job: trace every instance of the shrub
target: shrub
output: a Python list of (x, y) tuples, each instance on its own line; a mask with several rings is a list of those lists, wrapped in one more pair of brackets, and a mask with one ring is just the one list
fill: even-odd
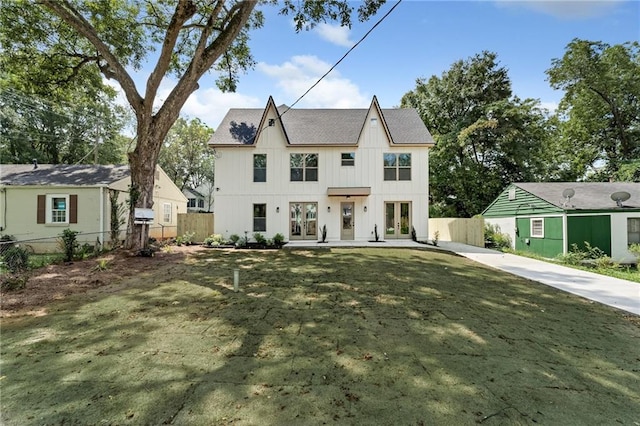
[(280, 233), (278, 233), (274, 235), (273, 240), (274, 245), (281, 248), (284, 243), (284, 235)]
[(29, 252), (24, 248), (17, 245), (9, 247), (3, 251), (1, 255), (5, 266), (10, 273), (19, 273), (23, 272), (28, 269), (29, 259)]
[(417, 242), (417, 234), (415, 229), (416, 228), (412, 226), (411, 229), (411, 239), (416, 242)]
[(230, 241), (235, 245), (237, 244), (240, 239), (240, 236), (237, 234), (232, 234), (229, 238)]
[(326, 225), (323, 225), (322, 230), (322, 242), (324, 243), (326, 242), (327, 232)]
[(195, 235), (195, 232), (186, 232), (186, 233), (182, 235), (182, 243), (186, 245), (192, 245), (193, 243), (193, 239)]
[(209, 247), (216, 247), (222, 245), (224, 241), (222, 235), (220, 234), (214, 234), (207, 237), (204, 240), (204, 245), (208, 246)]
[(595, 267), (599, 269), (603, 269), (618, 268), (619, 264), (618, 263), (613, 261), (609, 256), (606, 255), (599, 258), (595, 259)]
[(74, 231), (68, 228), (63, 231), (63, 232), (59, 239), (59, 244), (63, 250), (64, 256), (64, 261), (69, 262), (74, 259), (79, 245), (77, 241), (77, 236), (79, 233), (78, 231)]
[(377, 225), (376, 223), (374, 226), (374, 238), (377, 243), (379, 240), (379, 235)]
[(257, 232), (253, 234), (253, 237), (257, 244), (266, 244), (266, 239), (261, 233)]
[(25, 288), (28, 278), (27, 274), (11, 274), (3, 276), (0, 280), (0, 290), (5, 291), (19, 290)]
[(628, 250), (630, 252), (634, 255), (639, 262), (640, 262), (640, 243), (637, 243), (629, 245)]
[(511, 248), (511, 239), (508, 234), (502, 233), (500, 231), (500, 227), (497, 225), (492, 225), (486, 222), (484, 231), (485, 235), (485, 245), (495, 248), (500, 249), (506, 249)]
[(439, 237), (439, 233), (440, 234), (438, 230), (437, 229), (434, 233), (434, 235), (432, 241), (434, 246), (438, 246)]

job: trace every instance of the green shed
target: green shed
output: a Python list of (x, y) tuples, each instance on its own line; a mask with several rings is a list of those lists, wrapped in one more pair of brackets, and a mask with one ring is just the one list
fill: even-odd
[(580, 248), (584, 248), (587, 241), (592, 247), (598, 247), (614, 259), (621, 262), (636, 262), (635, 258), (628, 250), (628, 246), (633, 243), (640, 243), (640, 183), (628, 182), (600, 183), (582, 182), (555, 182), (551, 183), (514, 183), (505, 188), (501, 193), (482, 213), (486, 223), (498, 226), (501, 232), (509, 235), (514, 249), (538, 254), (545, 257), (552, 258), (569, 251), (574, 243)]

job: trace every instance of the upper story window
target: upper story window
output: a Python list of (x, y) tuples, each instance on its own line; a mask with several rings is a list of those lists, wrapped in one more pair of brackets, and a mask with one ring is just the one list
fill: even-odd
[(196, 206), (196, 199), (194, 198), (189, 198), (188, 200), (187, 207), (190, 208), (195, 208)]
[(204, 208), (204, 203), (205, 205), (204, 199), (199, 199), (198, 202), (198, 208)]
[(384, 153), (384, 181), (406, 181), (411, 180), (411, 153), (402, 153), (398, 154), (392, 153)]
[(627, 229), (628, 245), (635, 244), (640, 244), (640, 218), (627, 218)]
[(267, 160), (267, 154), (254, 154), (253, 159), (253, 182), (266, 182)]
[(318, 154), (291, 154), (290, 159), (290, 181), (318, 181)]
[(344, 166), (354, 166), (355, 164), (355, 152), (351, 152), (347, 153), (342, 153), (341, 156), (341, 165)]

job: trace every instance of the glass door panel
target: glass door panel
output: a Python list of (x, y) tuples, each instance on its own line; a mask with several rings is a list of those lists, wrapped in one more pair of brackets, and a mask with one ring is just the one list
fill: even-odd
[(290, 239), (294, 240), (299, 239), (315, 239), (317, 236), (317, 203), (299, 203), (290, 203)]
[(400, 216), (399, 220), (400, 224), (400, 234), (402, 238), (410, 236), (410, 211), (408, 202), (400, 202), (399, 205), (399, 212)]
[(411, 233), (411, 202), (385, 202), (385, 237), (392, 239), (393, 238), (409, 238)]
[(306, 206), (306, 220), (305, 233), (305, 237), (309, 237), (309, 239), (313, 238), (315, 239), (317, 235), (317, 203), (307, 203)]
[(354, 240), (354, 202), (348, 202), (346, 203), (341, 203), (342, 224), (341, 227), (341, 240)]

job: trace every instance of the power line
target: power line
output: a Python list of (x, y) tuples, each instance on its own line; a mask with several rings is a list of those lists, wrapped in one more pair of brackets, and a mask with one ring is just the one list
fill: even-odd
[(281, 114), (279, 114), (279, 119), (287, 112), (291, 109), (314, 88), (329, 74), (357, 47), (360, 43), (364, 41), (375, 28), (385, 20), (402, 1), (403, 0), (398, 0), (385, 15), (384, 15), (362, 36), (341, 58), (323, 75), (306, 91), (290, 106)]

